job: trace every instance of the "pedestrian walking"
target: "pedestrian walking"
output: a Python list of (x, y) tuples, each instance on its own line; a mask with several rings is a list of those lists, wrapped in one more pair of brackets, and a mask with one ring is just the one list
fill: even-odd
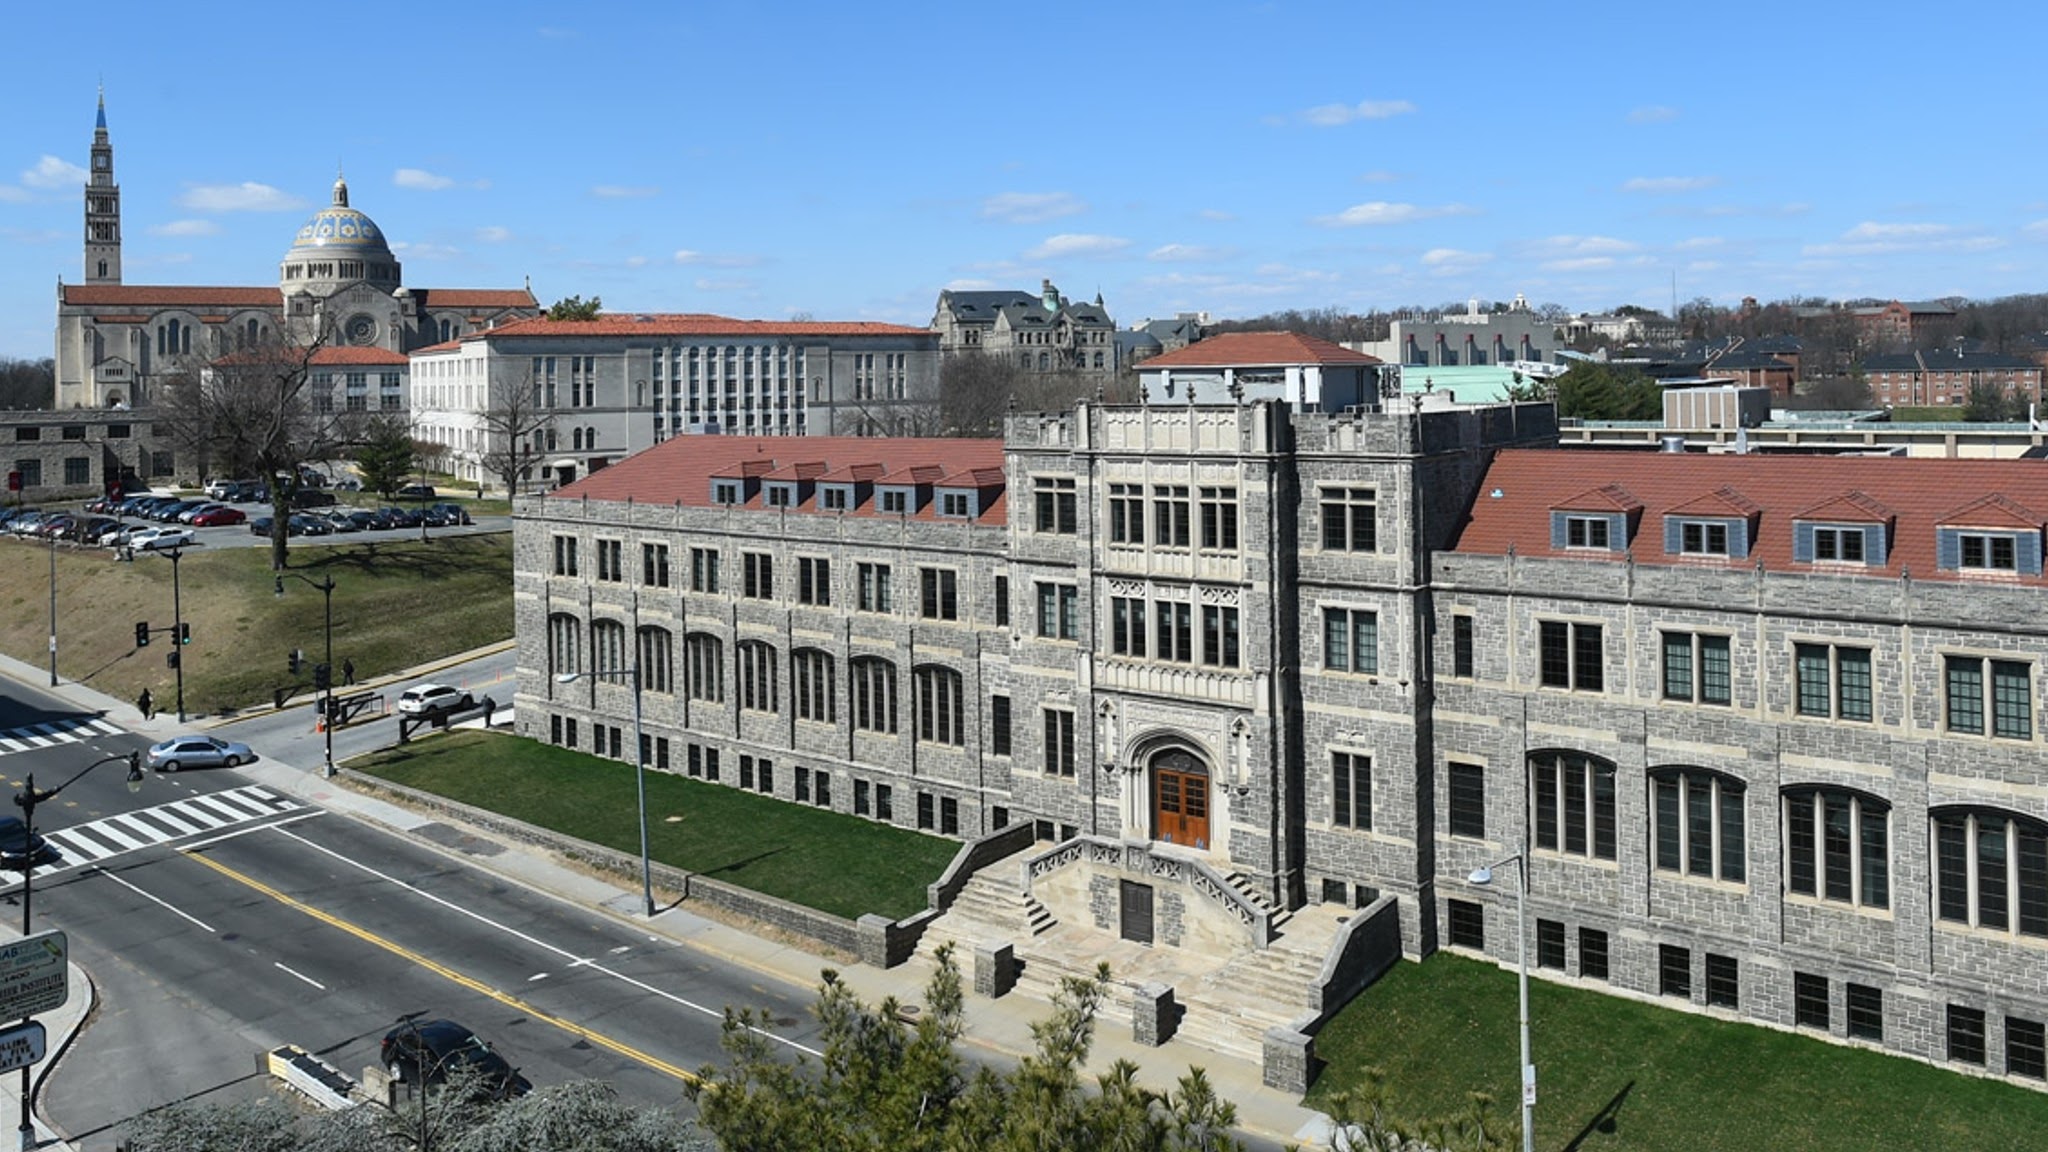
[(145, 720), (153, 719), (154, 708), (152, 695), (149, 689), (145, 687), (140, 693), (137, 702), (138, 710)]
[(344, 686), (353, 686), (355, 682), (355, 667), (351, 659), (345, 659), (342, 669)]

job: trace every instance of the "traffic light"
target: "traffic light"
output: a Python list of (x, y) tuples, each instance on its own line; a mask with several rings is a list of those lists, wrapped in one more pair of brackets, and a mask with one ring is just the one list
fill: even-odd
[(322, 663), (315, 666), (313, 671), (315, 689), (326, 690), (331, 686), (331, 669), (328, 664)]
[(295, 676), (300, 675), (303, 665), (303, 655), (301, 650), (295, 648), (288, 655), (289, 672)]
[(150, 625), (146, 622), (136, 622), (135, 627), (135, 646), (139, 648), (148, 646), (150, 642)]
[(180, 622), (178, 632), (178, 643), (182, 645), (191, 643), (191, 632), (189, 622)]

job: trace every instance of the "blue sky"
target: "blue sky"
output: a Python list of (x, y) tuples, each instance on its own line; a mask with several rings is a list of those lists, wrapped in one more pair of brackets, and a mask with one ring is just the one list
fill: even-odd
[(927, 322), (941, 287), (1060, 287), (1074, 297), (1101, 293), (1120, 324), (1197, 308), (1232, 317), (1291, 307), (1383, 308), (1515, 295), (1590, 310), (1691, 298), (1994, 295), (2040, 290), (2048, 207), (2035, 49), (2042, 17), (2019, 5), (1860, 5), (1851, 18), (1826, 5), (1229, 3), (831, 4), (387, 4), (333, 5), (19, 6), (0, 90), (0, 355), (49, 356), (56, 280), (81, 278), (81, 191), (97, 83), (104, 78), (123, 200), (126, 282), (263, 285), (342, 165), (358, 206), (395, 241), (408, 285), (505, 288), (529, 278), (540, 299), (598, 295), (613, 309)]

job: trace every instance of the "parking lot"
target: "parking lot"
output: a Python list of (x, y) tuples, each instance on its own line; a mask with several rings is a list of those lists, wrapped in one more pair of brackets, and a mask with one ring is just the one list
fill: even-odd
[[(163, 509), (129, 503), (117, 506), (105, 501), (0, 509), (0, 533), (22, 540), (55, 540), (77, 547), (104, 547), (110, 555), (180, 546), (224, 547), (269, 547), (268, 504), (209, 501), (196, 497), (166, 516)], [(476, 518), (455, 502), (444, 502), (444, 512), (422, 524), (421, 506), (363, 506), (343, 503), (296, 512), (289, 534), (296, 545), (387, 540), (508, 531), (511, 517), (499, 515)]]

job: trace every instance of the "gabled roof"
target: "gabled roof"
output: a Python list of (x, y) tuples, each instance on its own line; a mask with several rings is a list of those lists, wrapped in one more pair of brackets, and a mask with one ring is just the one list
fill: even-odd
[(2024, 357), (1982, 352), (1926, 351), (1866, 356), (1861, 365), (1867, 371), (1915, 371), (1946, 372), (2009, 369), (2034, 370), (2040, 367), (2037, 361)]
[(1794, 513), (1794, 520), (1833, 523), (1886, 523), (1894, 519), (1896, 514), (1888, 507), (1859, 490), (1834, 496)]
[(97, 285), (62, 285), (61, 302), (68, 305), (161, 308), (173, 307), (260, 308), (276, 309), (282, 306), (282, 294), (277, 287)]
[(378, 365), (385, 366), (406, 366), (409, 362), (408, 357), (404, 354), (380, 348), (348, 346), (324, 346), (315, 350), (308, 359), (309, 363), (316, 366)]
[(1239, 332), (1216, 335), (1142, 362), (1141, 371), (1163, 368), (1198, 368), (1361, 365), (1380, 364), (1379, 359), (1323, 339), (1291, 332)]
[(1553, 505), (1553, 510), (1566, 511), (1607, 512), (1633, 512), (1642, 508), (1642, 503), (1619, 484), (1612, 483), (1588, 490)]
[(464, 336), (464, 341), (539, 337), (544, 338), (590, 336), (716, 337), (743, 338), (857, 336), (933, 336), (929, 329), (874, 322), (832, 322), (744, 320), (705, 314), (606, 313), (591, 321), (557, 321), (539, 318), (517, 320)]
[(474, 309), (537, 308), (538, 304), (530, 291), (525, 289), (469, 289), (436, 288), (411, 290), (426, 308), (470, 308)]
[(1674, 515), (1737, 518), (1747, 518), (1754, 515), (1759, 511), (1758, 507), (1732, 488), (1724, 486), (1711, 492), (1705, 493), (1667, 510), (1667, 514)]
[[(1856, 457), (1590, 451), (1567, 449), (1505, 449), (1496, 454), (1476, 488), (1477, 495), (1451, 549), (1457, 554), (1570, 558), (1577, 562), (1608, 562), (1599, 554), (1551, 548), (1551, 512), (1592, 486), (1620, 485), (1644, 504), (1643, 514), (1656, 524), (1666, 514), (1700, 506), (1701, 498), (1725, 489), (1740, 491), (1739, 499), (1756, 509), (1748, 559), (1772, 571), (1811, 573), (1814, 566), (1794, 560), (1793, 521), (1842, 518), (1856, 524), (1880, 511), (1894, 518), (1883, 564), (1855, 570), (1861, 576), (1896, 578), (1906, 570), (1917, 580), (1953, 578), (1936, 561), (1937, 526), (1956, 526), (2039, 531), (2045, 521), (2032, 510), (2048, 508), (2048, 461), (1903, 457)], [(1636, 564), (1680, 564), (1654, 545), (1640, 545), (1632, 551)], [(1959, 493), (1986, 494), (1959, 506)], [(1854, 520), (1836, 510), (1861, 509)]]

